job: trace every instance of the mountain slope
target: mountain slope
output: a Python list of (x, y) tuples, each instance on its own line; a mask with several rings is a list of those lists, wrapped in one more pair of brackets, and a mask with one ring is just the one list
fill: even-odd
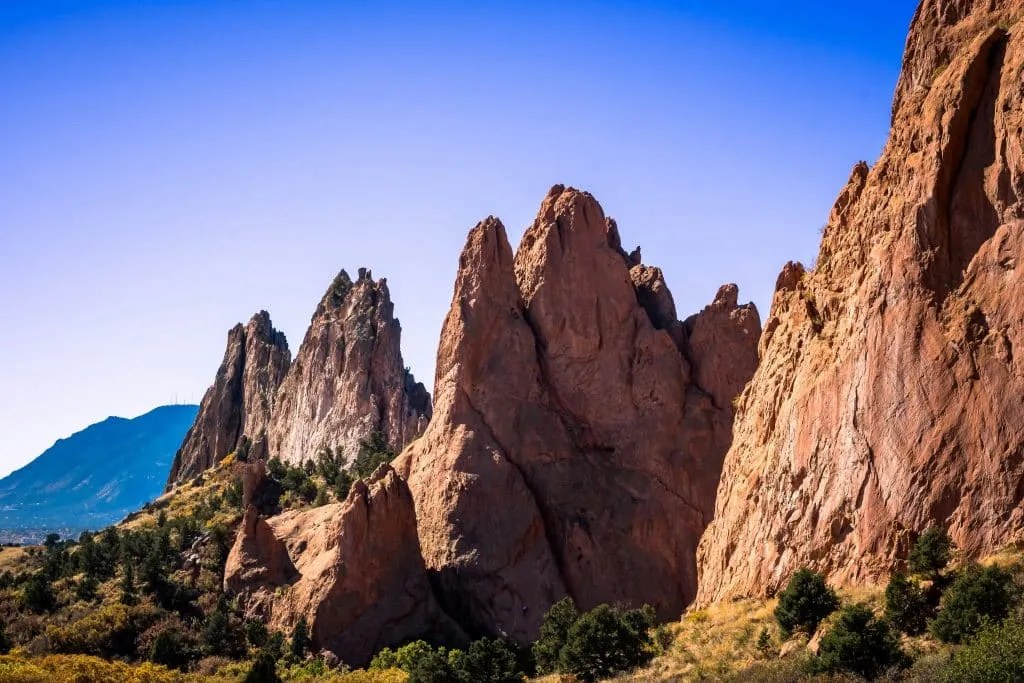
[(0, 528), (51, 527), (101, 527), (116, 521), (160, 494), (175, 453), (197, 413), (197, 406), (189, 405), (162, 406), (134, 419), (110, 417), (56, 443), (27, 465), (0, 481)]

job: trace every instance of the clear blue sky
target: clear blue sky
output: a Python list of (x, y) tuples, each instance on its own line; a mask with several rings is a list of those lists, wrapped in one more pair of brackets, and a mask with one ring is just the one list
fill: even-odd
[(67, 2), (0, 0), (0, 416), (0, 476), (30, 460), (55, 440), (109, 415), (133, 416), (173, 400), (198, 402), (220, 362), (228, 327), (265, 307), (296, 351), (318, 298), (339, 269), (367, 266), (388, 279), (403, 330), (403, 355), (418, 377), (432, 385), (434, 355), (465, 233), (480, 219), (495, 213), (517, 241), (550, 184), (563, 183), (590, 190), (618, 222), (626, 245), (642, 244), (645, 261), (663, 267), (682, 317), (704, 306), (724, 282), (735, 282), (766, 316), (776, 275), (785, 260), (813, 260), (821, 224), (855, 161), (876, 159), (887, 132), (890, 103), (913, 1), (867, 0), (856, 5), (818, 2), (506, 2), (424, 3), (232, 0)]

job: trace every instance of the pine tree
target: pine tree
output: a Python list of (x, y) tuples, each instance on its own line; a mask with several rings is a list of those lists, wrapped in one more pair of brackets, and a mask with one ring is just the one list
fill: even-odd
[(126, 555), (123, 566), (123, 572), (120, 586), (121, 590), (119, 600), (121, 604), (130, 606), (136, 604), (138, 600), (137, 598), (133, 564), (130, 559)]

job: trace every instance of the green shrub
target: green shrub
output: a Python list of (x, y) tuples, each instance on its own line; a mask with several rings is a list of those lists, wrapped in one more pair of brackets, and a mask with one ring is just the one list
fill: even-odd
[(119, 604), (112, 604), (104, 606), (69, 624), (61, 626), (51, 624), (46, 627), (45, 633), (53, 652), (61, 654), (83, 654), (105, 657), (134, 655), (136, 651), (136, 643), (139, 635), (155, 621), (158, 615), (155, 610), (143, 606), (129, 607)]
[(308, 626), (306, 618), (302, 615), (297, 622), (293, 630), (290, 646), (290, 653), (297, 659), (301, 660), (310, 647), (310, 640), (308, 630)]
[(380, 464), (391, 462), (395, 456), (395, 451), (391, 448), (382, 432), (376, 430), (360, 441), (358, 453), (351, 466), (352, 473), (358, 478), (365, 479), (372, 475)]
[(912, 572), (924, 574), (934, 577), (938, 577), (943, 569), (947, 566), (951, 558), (953, 545), (947, 531), (941, 527), (930, 527), (916, 541), (909, 558), (909, 567)]
[(177, 628), (169, 628), (160, 632), (154, 640), (149, 652), (149, 660), (154, 663), (163, 665), (172, 668), (183, 668), (188, 662), (187, 648), (181, 633)]
[(1017, 592), (1011, 573), (996, 566), (981, 568), (976, 565), (969, 565), (960, 572), (943, 597), (940, 611), (931, 626), (932, 634), (941, 641), (949, 643), (959, 643), (986, 626), (1002, 621), (1016, 602)]
[(503, 640), (485, 638), (472, 643), (466, 652), (455, 650), (448, 654), (449, 663), (459, 681), (463, 683), (520, 683), (525, 675), (519, 668), (516, 650)]
[(22, 605), (33, 613), (39, 614), (52, 611), (56, 605), (56, 600), (50, 584), (49, 578), (42, 572), (35, 572), (28, 580), (23, 590), (21, 599)]
[(836, 593), (826, 585), (823, 575), (801, 567), (791, 578), (785, 589), (780, 595), (774, 614), (783, 632), (787, 636), (798, 628), (804, 630), (809, 634), (813, 634), (822, 620), (837, 609), (840, 603)]
[(5, 625), (0, 621), (0, 655), (6, 654), (11, 651), (12, 643), (6, 631)]
[(285, 639), (283, 634), (279, 631), (275, 631), (268, 636), (262, 651), (267, 653), (272, 657), (274, 661), (278, 661), (283, 657), (285, 648)]
[(281, 683), (281, 680), (276, 671), (276, 661), (272, 654), (266, 651), (260, 651), (255, 658), (251, 667), (243, 680), (243, 683)]
[[(648, 647), (651, 641), (646, 629), (649, 625), (646, 621), (646, 614), (640, 610), (620, 613), (606, 605), (602, 605), (580, 616), (569, 629), (564, 646), (559, 653), (558, 668), (560, 672), (573, 674), (581, 681), (595, 681), (629, 671), (649, 660), (652, 653)], [(637, 626), (644, 626), (643, 630), (638, 630)]]
[(941, 680), (950, 683), (1014, 683), (1024, 680), (1024, 623), (1015, 619), (985, 628), (954, 654), (952, 660), (942, 673)]
[(770, 659), (775, 656), (775, 647), (770, 633), (767, 628), (762, 628), (756, 642), (756, 648), (760, 656), (764, 659)]
[(836, 621), (821, 639), (817, 657), (813, 664), (813, 670), (824, 673), (850, 672), (871, 680), (890, 668), (904, 668), (910, 665), (910, 659), (900, 648), (898, 636), (892, 632), (885, 621), (876, 618), (870, 608), (861, 603), (844, 607)]
[(260, 619), (248, 619), (245, 623), (245, 634), (248, 644), (254, 648), (261, 649), (267, 643), (269, 634), (266, 625)]
[[(415, 663), (409, 671), (408, 683), (453, 683), (458, 680), (456, 673), (449, 662), (446, 654), (443, 650), (439, 651), (433, 650), (428, 646), (427, 650)], [(482, 679), (479, 683), (485, 683)]]
[(580, 615), (571, 597), (566, 597), (554, 604), (545, 615), (539, 632), (539, 636), (532, 647), (538, 673), (543, 674), (553, 673), (557, 671), (560, 652), (565, 645), (568, 631)]
[(885, 593), (885, 617), (892, 625), (901, 631), (910, 635), (916, 635), (922, 633), (926, 629), (928, 617), (931, 611), (924, 593), (919, 586), (904, 575), (897, 573), (891, 577)]
[(391, 668), (397, 668), (409, 673), (415, 668), (416, 664), (432, 650), (431, 646), (423, 640), (418, 640), (409, 643), (393, 651), (389, 648), (382, 649), (376, 656), (371, 664), (371, 668), (383, 670)]
[(230, 650), (229, 644), (231, 639), (229, 618), (221, 609), (215, 609), (207, 616), (202, 629), (201, 640), (203, 652), (209, 655), (226, 655)]
[(134, 575), (134, 565), (129, 558), (125, 558), (122, 576), (120, 584), (120, 590), (119, 601), (122, 605), (129, 606), (135, 605), (138, 601), (135, 584)]

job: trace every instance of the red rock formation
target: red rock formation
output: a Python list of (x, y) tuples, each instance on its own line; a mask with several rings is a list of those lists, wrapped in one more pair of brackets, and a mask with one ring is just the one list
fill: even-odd
[(314, 457), (321, 447), (341, 448), (350, 461), (358, 452), (359, 441), (374, 431), (381, 432), (392, 447), (401, 448), (422, 433), (431, 414), (430, 396), (404, 367), (400, 349), (400, 325), (394, 314), (385, 279), (374, 281), (368, 271), (360, 268), (358, 280), (353, 283), (344, 270), (339, 274), (319, 304), (294, 362), (280, 389), (268, 433), (270, 455), (295, 463)]
[(277, 390), (289, 368), (290, 354), (285, 336), (273, 328), (269, 315), (261, 310), (244, 327), (240, 324), (229, 331), (227, 349), (213, 384), (204, 396), (196, 420), (176, 455), (168, 481), (167, 489), (190, 479), (211, 467), (237, 448), (243, 437), (256, 441), (267, 429)]
[(251, 506), (247, 511), (225, 569), (224, 589), (240, 598), (247, 615), (264, 618), (271, 627), (289, 633), (300, 617), (306, 617), (315, 648), (328, 650), (350, 666), (365, 665), (377, 650), (420, 637), (465, 638), (442, 611), (434, 598), (418, 546), (413, 501), (407, 486), (388, 465), (382, 465), (367, 482), (357, 481), (344, 502), (301, 511), (287, 512), (267, 520), (259, 519)]
[(968, 557), (986, 553), (1017, 537), (1024, 522), (1024, 412), (1017, 397), (1024, 393), (1024, 371), (1018, 350), (1024, 342), (1024, 284), (1018, 262), (1024, 245), (1024, 41), (1022, 0), (924, 0), (914, 18), (894, 102), (891, 134), (882, 156), (873, 168), (858, 164), (831, 213), (813, 271), (791, 263), (781, 273), (760, 346), (761, 364), (740, 402), (733, 443), (725, 463), (715, 516), (700, 545), (700, 603), (773, 592), (802, 564), (826, 572), (837, 583), (865, 582), (883, 577), (904, 558), (917, 532), (934, 522), (946, 525)]
[[(730, 441), (732, 391), (742, 387), (734, 378), (756, 364), (757, 316), (752, 306), (738, 307), (729, 289), (692, 326), (700, 345), (692, 347), (659, 270), (639, 265), (639, 251), (628, 257), (621, 248), (617, 229), (589, 194), (558, 186), (552, 188), (514, 257), (500, 221), (490, 217), (471, 231), (460, 260), (452, 305), (445, 322), (437, 360), (435, 414), (424, 435), (401, 455), (395, 466), (408, 480), (415, 500), (421, 548), (445, 608), (473, 633), (501, 633), (522, 641), (534, 637), (548, 605), (568, 593), (585, 609), (602, 602), (655, 605), (663, 618), (676, 618), (696, 592), (695, 544), (711, 515), (721, 461)], [(694, 365), (710, 381), (707, 389), (694, 380)], [(716, 353), (738, 354), (734, 366)], [(719, 378), (715, 369), (730, 368)]]

